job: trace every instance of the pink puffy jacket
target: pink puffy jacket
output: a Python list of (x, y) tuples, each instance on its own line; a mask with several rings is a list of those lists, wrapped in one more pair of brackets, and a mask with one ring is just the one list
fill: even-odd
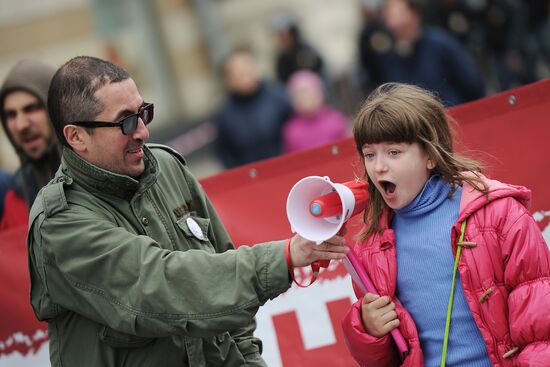
[[(456, 254), (461, 222), (467, 219), (464, 241), (476, 243), (474, 247), (464, 246), (459, 263), (459, 271), (464, 292), (473, 316), (485, 342), (493, 366), (550, 366), (550, 252), (538, 226), (528, 211), (531, 195), (529, 190), (523, 187), (504, 184), (494, 180), (485, 179), (490, 189), (489, 199), (465, 183), (461, 201), (459, 218), (451, 230), (452, 252)], [(380, 338), (367, 334), (362, 323), (359, 300), (351, 307), (342, 323), (347, 345), (354, 359), (362, 366), (423, 366), (423, 357), (414, 320), (395, 297), (397, 268), (394, 230), (388, 229), (379, 234), (375, 234), (365, 241), (356, 243), (355, 249), (380, 295), (388, 295), (396, 304), (396, 310), (401, 324), (400, 329), (409, 346), (409, 355), (401, 362), (390, 334)], [(391, 214), (387, 212), (381, 220), (387, 223)]]

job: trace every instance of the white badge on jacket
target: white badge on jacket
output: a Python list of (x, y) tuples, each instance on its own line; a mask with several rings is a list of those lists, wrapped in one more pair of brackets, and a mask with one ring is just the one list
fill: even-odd
[(192, 218), (186, 218), (186, 223), (188, 227), (191, 232), (196, 238), (200, 240), (204, 240), (206, 238), (205, 237), (200, 227), (196, 221)]

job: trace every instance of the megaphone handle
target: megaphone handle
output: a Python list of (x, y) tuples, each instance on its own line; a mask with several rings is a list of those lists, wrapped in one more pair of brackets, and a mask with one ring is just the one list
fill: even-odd
[[(311, 265), (313, 273), (316, 277), (318, 275), (320, 268), (327, 268), (330, 264), (330, 260), (320, 260), (313, 262)], [(337, 234), (339, 236), (343, 236), (347, 233), (346, 223), (344, 222), (341, 227)]]
[[(350, 249), (344, 261), (344, 264), (350, 275), (360, 289), (364, 291), (376, 294), (378, 293), (374, 285), (369, 277), (351, 245), (347, 243), (345, 245)], [(401, 358), (403, 360), (409, 351), (408, 346), (398, 327), (390, 332), (395, 342)]]
[(341, 227), (337, 233), (338, 236), (340, 236), (344, 237), (346, 235), (347, 231), (347, 226), (346, 228), (347, 222), (344, 222)]
[(322, 266), (322, 268), (326, 268), (329, 266), (330, 262), (330, 260), (319, 260), (315, 261), (311, 264), (313, 272), (318, 274), (319, 271)]

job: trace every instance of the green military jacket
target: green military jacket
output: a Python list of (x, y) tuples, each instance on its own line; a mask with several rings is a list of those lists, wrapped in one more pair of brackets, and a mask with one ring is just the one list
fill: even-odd
[(282, 241), (242, 247), (235, 250), (223, 225), (200, 185), (187, 168), (182, 157), (167, 147), (149, 144), (145, 149), (145, 170), (139, 180), (103, 170), (82, 159), (71, 150), (65, 148), (61, 166), (53, 180), (40, 191), (31, 210), (28, 243), (31, 283), (31, 302), (38, 319), (48, 321), (51, 366), (265, 366), (261, 353), (261, 341), (253, 336), (255, 325), (254, 316), (260, 306), (289, 288), (289, 279)]

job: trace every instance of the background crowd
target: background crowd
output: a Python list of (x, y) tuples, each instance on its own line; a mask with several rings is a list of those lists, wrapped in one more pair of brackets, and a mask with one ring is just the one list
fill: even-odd
[[(55, 67), (68, 57), (80, 54), (91, 54), (106, 58), (130, 70), (145, 87), (145, 94), (157, 104), (155, 124), (151, 125), (151, 141), (165, 143), (184, 153), (197, 176), (202, 177), (258, 160), (304, 149), (349, 136), (351, 119), (363, 100), (376, 86), (389, 81), (407, 82), (435, 91), (449, 107), (549, 77), (550, 38), (549, 3), (545, 0), (362, 0), (344, 1), (337, 4), (274, 0), (261, 6), (254, 2), (242, 0), (176, 2), (167, 0), (107, 1), (66, 0), (49, 7), (41, 5), (30, 11), (33, 0), (28, 0), (18, 11), (1, 4), (4, 15), (0, 20), (4, 53), (0, 51), (0, 77), (5, 80), (20, 58), (38, 59)], [(55, 41), (56, 31), (47, 25), (52, 15), (89, 18), (88, 37), (96, 41), (62, 48)], [(1, 136), (0, 161), (3, 180), (8, 181), (20, 164), (7, 138)], [(47, 39), (46, 46), (39, 46), (30, 39), (27, 45), (15, 39), (22, 29), (32, 30), (35, 37)], [(135, 17), (141, 20), (137, 34), (130, 36)], [(201, 46), (174, 48), (179, 42)], [(312, 14), (326, 14), (315, 21)], [(67, 28), (76, 26), (66, 21)], [(138, 62), (139, 54), (145, 61)]]

